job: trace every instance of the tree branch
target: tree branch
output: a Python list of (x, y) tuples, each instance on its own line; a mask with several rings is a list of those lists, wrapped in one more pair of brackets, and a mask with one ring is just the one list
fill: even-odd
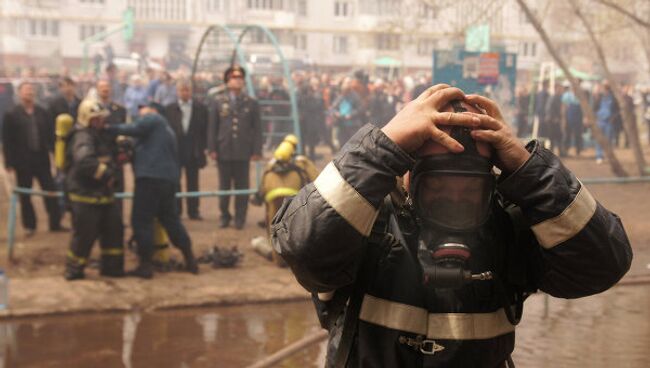
[(625, 98), (619, 86), (609, 68), (603, 48), (596, 36), (592, 26), (580, 9), (576, 0), (569, 0), (569, 3), (574, 13), (579, 19), (586, 30), (593, 45), (596, 50), (597, 56), (601, 64), (607, 80), (609, 81), (611, 90), (618, 103), (620, 112), (622, 116), (623, 126), (627, 134), (628, 140), (633, 151), (639, 171), (639, 175), (645, 175), (645, 160), (638, 136), (634, 128), (635, 122), (627, 107)]
[(610, 8), (622, 14), (631, 19), (638, 24), (643, 27), (650, 29), (650, 22), (644, 20), (638, 17), (637, 15), (621, 6), (621, 5), (616, 4), (607, 0), (594, 0), (598, 3), (605, 6)]
[(532, 25), (536, 30), (546, 47), (548, 52), (564, 73), (565, 77), (569, 80), (573, 90), (579, 101), (587, 124), (591, 129), (595, 139), (601, 146), (610, 163), (612, 170), (616, 176), (624, 177), (629, 176), (618, 160), (607, 139), (597, 125), (595, 115), (589, 103), (588, 97), (581, 87), (577, 79), (571, 74), (567, 64), (558, 52), (541, 23), (535, 16), (525, 1), (526, 0), (516, 0), (520, 7), (524, 12)]

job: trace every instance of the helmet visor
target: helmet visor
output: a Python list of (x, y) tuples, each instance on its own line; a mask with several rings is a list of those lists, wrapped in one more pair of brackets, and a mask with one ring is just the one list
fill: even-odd
[(487, 220), (494, 184), (494, 177), (487, 173), (451, 173), (430, 172), (421, 174), (417, 180), (415, 196), (418, 215), (423, 220), (448, 229), (460, 231), (473, 229), (483, 224)]

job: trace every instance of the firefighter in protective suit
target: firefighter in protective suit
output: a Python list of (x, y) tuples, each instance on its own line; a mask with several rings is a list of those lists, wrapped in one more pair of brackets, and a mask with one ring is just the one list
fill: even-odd
[[(555, 155), (534, 140), (525, 147), (512, 134), (494, 101), (444, 85), (433, 86), (407, 105), (382, 130), (368, 124), (357, 132), (315, 180), (282, 206), (273, 222), (273, 245), (293, 271), (298, 281), (312, 293), (322, 326), (330, 331), (327, 367), (513, 367), (510, 356), (514, 348), (515, 325), (520, 320), (525, 297), (538, 289), (559, 298), (578, 298), (601, 292), (615, 284), (628, 271), (633, 254), (620, 218), (603, 207)], [(405, 176), (405, 192), (396, 187), (396, 177)], [(493, 165), (502, 172), (496, 177)]]
[[(257, 205), (264, 203), (265, 207), (265, 224), (269, 224), (282, 204), (283, 200), (288, 197), (295, 196), (302, 187), (315, 180), (318, 174), (318, 171), (313, 163), (306, 157), (302, 155), (295, 155), (296, 148), (298, 144), (298, 138), (292, 134), (288, 134), (278, 146), (274, 152), (274, 157), (268, 164), (263, 174), (260, 187), (254, 198), (253, 203)], [(268, 242), (259, 243), (264, 245), (264, 249), (258, 251), (263, 254), (272, 253), (272, 259), (278, 266), (285, 266), (285, 264), (275, 251), (271, 252), (270, 245), (267, 250)]]
[(104, 131), (105, 119), (110, 113), (95, 100), (84, 100), (79, 106), (77, 123), (70, 134), (66, 146), (65, 173), (66, 195), (71, 207), (73, 228), (72, 238), (66, 264), (65, 279), (72, 280), (84, 278), (84, 270), (94, 242), (99, 239), (101, 248), (100, 275), (119, 278), (124, 275), (123, 227), (119, 210), (114, 194), (115, 175), (118, 164), (114, 147), (114, 137)]

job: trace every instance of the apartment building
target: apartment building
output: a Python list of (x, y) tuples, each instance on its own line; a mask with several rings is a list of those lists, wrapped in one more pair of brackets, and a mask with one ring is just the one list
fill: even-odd
[[(98, 33), (119, 27), (124, 10), (131, 7), (135, 13), (135, 36), (127, 42), (119, 31), (103, 41), (89, 45), (90, 56), (99, 53), (109, 43), (116, 55), (128, 55), (134, 51), (162, 61), (171, 53), (181, 53), (192, 56), (200, 38), (207, 27), (214, 24), (259, 24), (270, 28), (277, 37), (286, 58), (317, 64), (325, 68), (348, 69), (352, 67), (395, 68), (410, 70), (430, 70), (432, 63), (432, 51), (462, 45), (467, 27), (478, 24), (489, 24), (492, 49), (518, 53), (518, 70), (534, 73), (541, 62), (549, 59), (544, 46), (514, 0), (490, 1), (358, 0), (19, 0), (0, 0), (0, 67), (10, 68), (14, 65), (33, 65), (53, 68), (64, 64), (72, 67), (80, 65), (84, 54), (84, 40)], [(268, 48), (268, 39), (254, 32), (245, 40), (247, 51)]]

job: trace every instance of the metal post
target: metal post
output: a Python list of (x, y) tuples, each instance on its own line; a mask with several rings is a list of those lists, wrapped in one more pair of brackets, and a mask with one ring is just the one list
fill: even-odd
[(255, 172), (256, 174), (255, 179), (256, 187), (259, 191), (259, 189), (261, 185), (262, 177), (262, 173), (263, 163), (260, 161), (256, 161), (255, 164)]
[(14, 191), (12, 191), (10, 201), (10, 205), (7, 222), (7, 245), (8, 257), (9, 261), (13, 261), (13, 253), (15, 238), (16, 215), (18, 198), (18, 194)]

